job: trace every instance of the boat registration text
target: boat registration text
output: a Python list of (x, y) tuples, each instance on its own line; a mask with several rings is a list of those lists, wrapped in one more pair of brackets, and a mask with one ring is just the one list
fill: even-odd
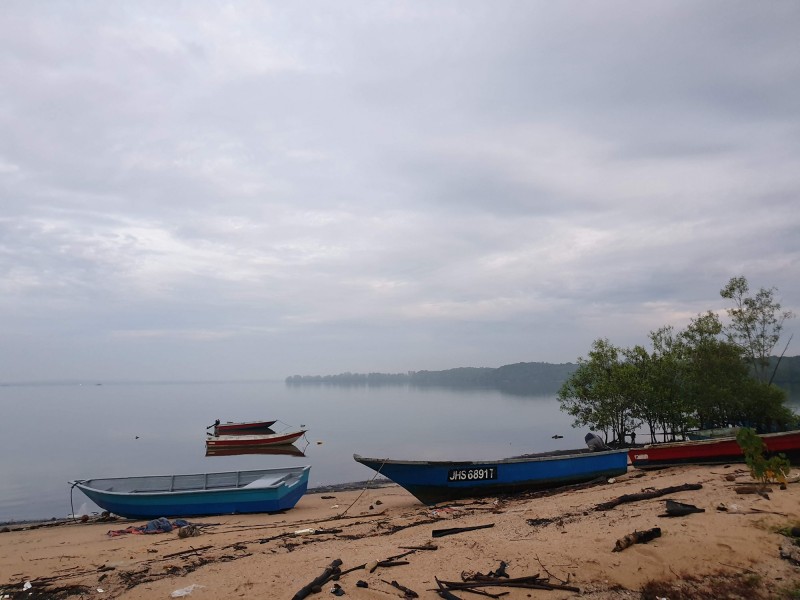
[(497, 466), (487, 466), (487, 467), (456, 469), (448, 470), (448, 482), (465, 481), (474, 481), (497, 480)]

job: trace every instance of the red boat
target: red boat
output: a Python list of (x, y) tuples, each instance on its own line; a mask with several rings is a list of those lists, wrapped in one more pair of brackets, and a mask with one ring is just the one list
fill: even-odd
[(305, 434), (305, 430), (296, 430), (291, 432), (249, 435), (225, 435), (209, 436), (206, 441), (206, 445), (207, 449), (231, 448), (252, 448), (259, 447), (288, 445), (292, 444)]
[(258, 433), (274, 433), (268, 429), (277, 422), (276, 420), (266, 421), (236, 422), (231, 422), (221, 423), (217, 419), (215, 423), (206, 429), (214, 428), (214, 435), (240, 435)]
[[(692, 465), (745, 462), (743, 451), (733, 436), (726, 438), (715, 438), (703, 440), (653, 444), (630, 449), (628, 454), (632, 465), (640, 469), (657, 468), (691, 464)], [(785, 454), (793, 463), (800, 458), (800, 430), (760, 435), (769, 454)]]

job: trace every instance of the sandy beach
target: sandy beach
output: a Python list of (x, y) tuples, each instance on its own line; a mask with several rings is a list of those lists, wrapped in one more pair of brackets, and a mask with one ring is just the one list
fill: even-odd
[[(766, 495), (737, 493), (737, 486), (753, 483), (743, 464), (644, 471), (633, 470), (607, 483), (545, 495), (524, 495), (424, 506), (398, 486), (374, 483), (369, 488), (306, 494), (294, 509), (278, 515), (234, 515), (189, 519), (197, 528), (197, 536), (179, 537), (177, 530), (152, 535), (107, 533), (146, 523), (126, 520), (10, 526), (0, 534), (0, 588), (3, 598), (61, 598), (66, 597), (138, 599), (185, 597), (195, 599), (292, 598), (338, 558), (342, 575), (309, 597), (331, 597), (335, 583), (350, 598), (377, 599), (412, 597), (437, 598), (436, 580), (454, 581), (504, 570), (510, 579), (533, 576), (579, 591), (484, 586), (480, 590), (507, 598), (643, 598), (796, 598), (800, 590), (800, 568), (790, 559), (782, 558), (780, 548), (792, 539), (779, 532), (800, 524), (800, 483), (789, 483), (784, 490), (774, 484)], [(597, 505), (630, 494), (688, 484), (698, 488), (597, 510)], [(631, 533), (659, 527), (662, 536), (615, 552), (616, 541)], [(667, 497), (705, 510), (680, 517), (664, 517)], [(434, 529), (476, 528), (442, 537), (432, 537)], [(456, 598), (477, 597), (471, 592), (452, 590)], [(400, 556), (393, 566), (372, 564)]]

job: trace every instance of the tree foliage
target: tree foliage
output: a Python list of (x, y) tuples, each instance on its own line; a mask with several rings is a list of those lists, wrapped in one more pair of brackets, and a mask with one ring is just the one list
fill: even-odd
[(728, 340), (737, 345), (750, 363), (757, 378), (767, 384), (771, 379), (769, 371), (771, 355), (780, 338), (785, 320), (793, 318), (794, 314), (789, 311), (783, 311), (781, 304), (776, 300), (777, 288), (761, 288), (752, 296), (748, 296), (749, 284), (745, 276), (732, 277), (727, 285), (719, 292), (721, 296), (732, 301), (735, 305), (727, 311), (731, 321), (726, 330)]
[(596, 428), (615, 441), (622, 441), (642, 424), (646, 425), (653, 443), (659, 433), (664, 437), (684, 434), (689, 429), (735, 426), (748, 426), (762, 432), (786, 428), (796, 423), (797, 417), (786, 405), (787, 393), (761, 377), (755, 379), (756, 365), (762, 365), (762, 353), (767, 353), (776, 345), (783, 320), (791, 317), (791, 313), (780, 313), (780, 305), (774, 301), (775, 290), (761, 290), (753, 300), (746, 297), (747, 285), (745, 278), (734, 278), (722, 292), (723, 297), (731, 297), (737, 304), (727, 329), (713, 310), (696, 316), (684, 330), (676, 332), (670, 325), (650, 333), (651, 350), (640, 346), (619, 349), (607, 339), (595, 340), (586, 359), (579, 359), (578, 368), (560, 389), (558, 396), (562, 409), (575, 418), (573, 426)]

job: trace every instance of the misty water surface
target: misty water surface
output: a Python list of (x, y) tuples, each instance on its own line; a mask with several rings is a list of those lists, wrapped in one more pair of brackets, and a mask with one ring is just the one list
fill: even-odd
[[(0, 521), (66, 516), (71, 512), (69, 480), (83, 478), (222, 471), (311, 464), (311, 487), (371, 479), (374, 472), (352, 460), (353, 453), (382, 458), (488, 460), (537, 451), (582, 447), (584, 432), (570, 428), (571, 418), (560, 411), (555, 396), (520, 397), (489, 390), (420, 389), (403, 387), (288, 387), (281, 382), (44, 385), (0, 386), (0, 403), (4, 416), (4, 455), (0, 469)], [(215, 420), (279, 419), (276, 430), (303, 425), (308, 429), (307, 439), (295, 444), (306, 451), (306, 457), (252, 456), (205, 457), (205, 428)], [(72, 498), (77, 512), (85, 504), (96, 510), (77, 489)], [(564, 439), (552, 440), (554, 434), (564, 435)]]

